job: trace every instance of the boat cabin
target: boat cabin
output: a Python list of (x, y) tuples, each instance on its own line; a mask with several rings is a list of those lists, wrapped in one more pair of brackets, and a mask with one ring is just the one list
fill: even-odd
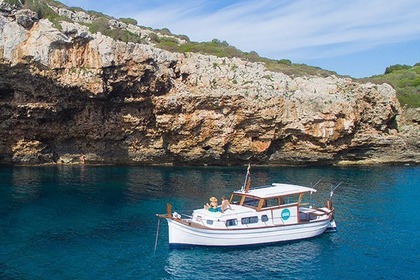
[[(309, 199), (307, 195), (317, 191), (314, 189), (301, 186), (286, 184), (276, 184), (251, 189), (247, 191), (241, 190), (233, 192), (229, 200), (231, 208), (223, 212), (212, 212), (206, 209), (200, 209), (194, 210), (191, 221), (211, 228), (243, 228), (294, 224), (310, 220), (310, 214), (316, 210), (303, 207), (309, 204)], [(326, 213), (320, 213), (322, 216)]]
[(265, 186), (247, 191), (242, 190), (233, 192), (230, 198), (230, 203), (236, 205), (248, 207), (255, 209), (257, 212), (265, 210), (273, 210), (281, 208), (296, 206), (302, 206), (302, 200), (305, 194), (316, 192), (316, 189), (296, 185), (286, 184), (279, 184), (275, 183), (270, 186)]

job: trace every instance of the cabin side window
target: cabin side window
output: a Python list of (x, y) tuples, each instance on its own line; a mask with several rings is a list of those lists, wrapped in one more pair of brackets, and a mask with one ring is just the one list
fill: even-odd
[(291, 195), (283, 197), (284, 204), (291, 204), (298, 203), (299, 199), (299, 194), (295, 194), (297, 195)]
[(310, 193), (305, 193), (307, 194), (303, 194), (301, 198), (300, 204), (301, 206), (310, 205), (311, 203), (311, 198), (309, 194)]
[(268, 220), (268, 216), (266, 215), (262, 215), (261, 218), (262, 223), (263, 222), (267, 222)]
[(244, 202), (244, 206), (246, 206), (257, 207), (259, 203), (259, 199), (257, 198), (250, 197), (246, 197)]
[(236, 219), (229, 219), (228, 221), (227, 219), (225, 223), (227, 227), (232, 226), (236, 226), (238, 224), (238, 220)]
[(241, 223), (243, 224), (247, 224), (258, 223), (258, 217), (256, 216), (252, 216), (254, 217), (246, 217), (241, 219)]
[(268, 198), (265, 200), (264, 207), (273, 207), (278, 206), (282, 204), (283, 204), (283, 199), (280, 197), (276, 198)]
[(208, 220), (205, 222), (209, 225), (213, 225), (213, 220)]

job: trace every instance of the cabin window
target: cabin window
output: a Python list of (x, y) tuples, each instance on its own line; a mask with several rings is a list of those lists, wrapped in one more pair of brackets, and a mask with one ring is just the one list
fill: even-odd
[(258, 223), (258, 217), (256, 216), (252, 216), (254, 217), (246, 217), (241, 219), (241, 223), (243, 224), (247, 224)]
[(207, 222), (205, 222), (209, 225), (213, 225), (213, 220), (207, 220)]
[(311, 203), (311, 199), (308, 193), (304, 194), (301, 198), (300, 205), (310, 205)]
[(261, 218), (262, 223), (263, 222), (267, 222), (268, 220), (268, 216), (266, 215), (262, 215)]
[(284, 203), (285, 204), (293, 204), (298, 202), (299, 198), (299, 194), (295, 194), (297, 195), (291, 195), (283, 197)]
[(282, 198), (278, 197), (280, 198), (269, 198), (265, 200), (264, 208), (265, 207), (272, 207), (277, 206), (283, 204), (283, 202)]
[(259, 199), (251, 198), (252, 197), (247, 197), (244, 202), (244, 205), (248, 206), (257, 207), (259, 203)]
[(236, 204), (237, 205), (240, 203), (242, 196), (238, 195), (233, 195), (233, 196), (230, 203), (232, 204)]
[(230, 219), (225, 221), (227, 222), (225, 223), (227, 227), (232, 226), (236, 226), (238, 224), (238, 220), (236, 219)]

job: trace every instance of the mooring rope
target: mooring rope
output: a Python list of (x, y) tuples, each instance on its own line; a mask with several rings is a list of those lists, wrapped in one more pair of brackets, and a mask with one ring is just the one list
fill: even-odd
[(157, 229), (155, 241), (154, 250), (154, 254), (155, 254), (157, 247), (158, 240), (159, 234), (160, 221), (161, 219), (159, 218), (158, 220)]

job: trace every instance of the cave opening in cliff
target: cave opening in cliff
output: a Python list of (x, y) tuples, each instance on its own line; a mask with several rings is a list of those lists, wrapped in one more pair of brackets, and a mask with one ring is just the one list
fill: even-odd
[(395, 116), (389, 120), (388, 121), (386, 124), (387, 128), (393, 130), (397, 130), (398, 132), (398, 127), (397, 116)]
[(0, 87), (0, 100), (3, 101), (9, 101), (13, 100), (14, 96), (15, 90), (9, 87), (3, 87), (5, 88)]

